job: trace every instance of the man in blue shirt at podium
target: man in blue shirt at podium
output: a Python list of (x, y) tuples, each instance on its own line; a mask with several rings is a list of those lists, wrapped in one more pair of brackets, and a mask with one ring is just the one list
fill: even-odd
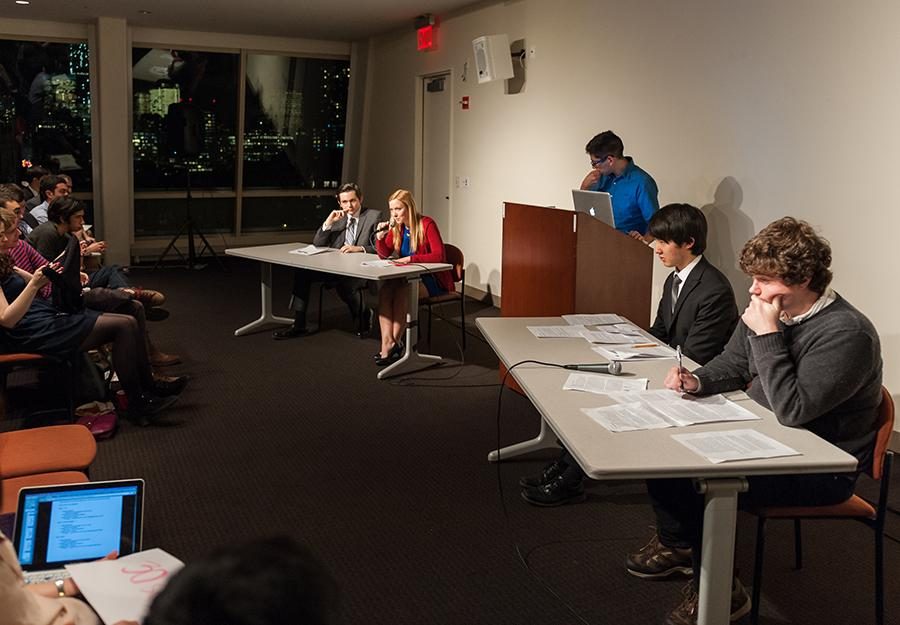
[(613, 131), (607, 130), (593, 137), (587, 144), (585, 149), (591, 160), (592, 169), (585, 177), (580, 186), (581, 190), (605, 192), (610, 194), (616, 228), (624, 233), (650, 241), (646, 236), (649, 221), (655, 212), (659, 209), (657, 185), (652, 177), (645, 171), (636, 165), (631, 157), (624, 156), (624, 146), (622, 141)]

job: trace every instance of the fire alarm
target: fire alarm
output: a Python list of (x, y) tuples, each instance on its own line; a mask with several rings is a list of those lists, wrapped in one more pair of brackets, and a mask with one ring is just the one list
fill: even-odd
[(469, 96), (462, 96), (461, 100), (460, 101), (461, 109), (464, 110), (469, 110), (469, 105), (470, 101)]

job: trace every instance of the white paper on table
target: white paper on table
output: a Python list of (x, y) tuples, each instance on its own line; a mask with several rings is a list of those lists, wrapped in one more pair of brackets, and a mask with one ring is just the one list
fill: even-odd
[(674, 427), (675, 424), (670, 421), (662, 414), (638, 402), (630, 402), (596, 408), (582, 409), (582, 412), (611, 432), (620, 432)]
[(66, 569), (70, 572), (83, 595), (104, 622), (108, 625), (124, 620), (141, 621), (154, 597), (165, 585), (171, 576), (183, 567), (183, 563), (175, 557), (160, 549), (151, 549), (112, 560), (103, 560), (67, 565)]
[(368, 261), (362, 261), (359, 266), (366, 267), (379, 267), (381, 268), (394, 266), (394, 261), (387, 259), (378, 259), (380, 260)]
[(593, 346), (592, 350), (603, 356), (608, 360), (617, 360), (615, 361), (630, 360), (661, 359), (675, 358), (675, 351), (667, 346), (659, 345), (655, 345), (651, 347), (635, 347), (632, 345), (621, 345), (612, 347)]
[(537, 338), (583, 338), (583, 334), (586, 330), (583, 325), (570, 325), (566, 326), (528, 326), (528, 330)]
[(626, 320), (615, 314), (570, 314), (561, 316), (569, 325), (609, 325), (622, 323)]
[(571, 373), (563, 386), (563, 390), (570, 390), (602, 394), (613, 392), (621, 392), (625, 394), (646, 389), (648, 384), (648, 379), (644, 378), (633, 379), (629, 378), (624, 379), (595, 373)]
[(311, 244), (304, 247), (289, 251), (290, 254), (305, 255), (313, 255), (318, 254), (332, 250), (332, 248), (326, 247), (317, 247)]
[(611, 331), (606, 329), (592, 331), (590, 330), (583, 330), (582, 335), (588, 342), (606, 344), (620, 344), (636, 342), (639, 343), (646, 340), (641, 333), (627, 333)]
[(630, 393), (616, 392), (607, 393), (613, 400), (620, 403), (631, 402), (639, 402), (646, 407), (664, 415), (675, 425), (685, 426), (703, 423), (760, 420), (759, 416), (720, 395), (701, 397), (690, 395), (682, 395), (669, 389), (655, 389)]
[(747, 460), (801, 455), (799, 452), (765, 435), (750, 429), (683, 434), (673, 434), (672, 438), (715, 464), (730, 461)]

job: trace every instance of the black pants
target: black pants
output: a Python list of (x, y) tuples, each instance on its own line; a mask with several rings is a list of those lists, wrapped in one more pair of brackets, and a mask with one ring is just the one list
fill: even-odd
[[(692, 553), (695, 586), (699, 580), (703, 523), (703, 507), (704, 497), (696, 492), (691, 479), (683, 478), (648, 480), (647, 487), (656, 518), (658, 537), (664, 545), (675, 548), (691, 548)], [(811, 474), (804, 475), (764, 476), (748, 478), (749, 490), (739, 496), (739, 507), (754, 506), (805, 506), (828, 505), (843, 502), (853, 494), (857, 474)]]
[(295, 324), (305, 326), (307, 309), (309, 305), (311, 285), (316, 282), (328, 282), (335, 283), (335, 289), (338, 295), (348, 307), (353, 318), (357, 316), (360, 305), (359, 298), (364, 296), (362, 290), (366, 288), (367, 281), (360, 279), (341, 277), (330, 273), (299, 269), (294, 271), (294, 283), (291, 300), (289, 306), (295, 312)]

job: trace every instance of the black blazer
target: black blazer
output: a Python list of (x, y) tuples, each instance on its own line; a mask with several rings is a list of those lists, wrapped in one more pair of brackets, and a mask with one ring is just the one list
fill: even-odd
[(690, 273), (679, 294), (674, 313), (671, 309), (671, 290), (674, 273), (670, 274), (666, 280), (656, 319), (649, 331), (658, 339), (673, 347), (680, 345), (684, 354), (701, 365), (706, 363), (721, 352), (737, 324), (738, 312), (732, 287), (724, 275), (703, 257)]

